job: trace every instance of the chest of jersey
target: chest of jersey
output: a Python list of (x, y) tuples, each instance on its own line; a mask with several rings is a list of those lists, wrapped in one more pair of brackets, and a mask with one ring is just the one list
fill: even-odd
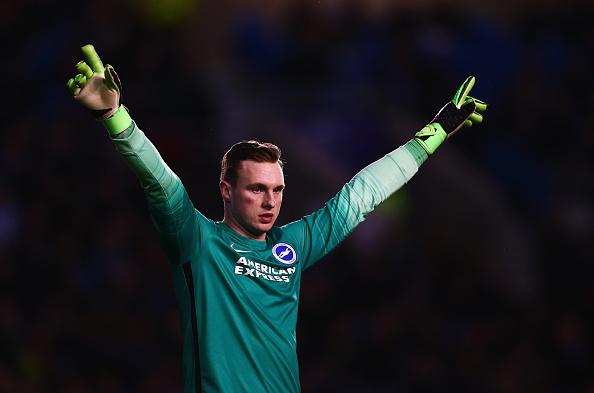
[(267, 303), (296, 303), (298, 298), (300, 278), (300, 263), (298, 254), (294, 246), (282, 241), (254, 246), (253, 243), (238, 242), (223, 236), (217, 236), (210, 239), (210, 248), (201, 250), (198, 256), (202, 279), (207, 286), (218, 285), (226, 292), (233, 291), (237, 296), (250, 298), (258, 302)]

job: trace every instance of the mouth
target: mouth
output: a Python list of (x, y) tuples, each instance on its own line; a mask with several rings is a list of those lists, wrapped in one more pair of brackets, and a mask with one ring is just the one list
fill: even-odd
[(258, 216), (260, 222), (264, 224), (266, 224), (271, 223), (274, 217), (274, 214), (272, 213), (263, 213)]

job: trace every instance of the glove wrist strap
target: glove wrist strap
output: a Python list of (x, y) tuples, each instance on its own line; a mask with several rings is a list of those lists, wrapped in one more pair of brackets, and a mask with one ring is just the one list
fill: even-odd
[(113, 115), (106, 119), (101, 121), (111, 136), (115, 136), (119, 134), (129, 128), (132, 123), (132, 119), (129, 114), (126, 108), (122, 104), (114, 113)]
[(444, 142), (447, 137), (447, 135), (442, 126), (438, 123), (431, 123), (425, 127), (415, 134), (415, 139), (423, 148), (427, 153), (429, 155), (433, 154), (438, 147)]

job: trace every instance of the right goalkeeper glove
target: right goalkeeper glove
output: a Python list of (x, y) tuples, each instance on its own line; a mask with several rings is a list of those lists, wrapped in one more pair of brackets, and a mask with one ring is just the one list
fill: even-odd
[(475, 76), (469, 76), (455, 93), (454, 98), (443, 107), (429, 124), (415, 134), (415, 139), (430, 156), (443, 142), (454, 134), (464, 126), (470, 127), (475, 123), (481, 123), (483, 119), (481, 113), (486, 110), (487, 104), (468, 95), (475, 82)]
[(133, 123), (125, 107), (121, 105), (122, 91), (121, 83), (117, 74), (111, 65), (104, 66), (93, 46), (89, 44), (81, 48), (85, 59), (76, 64), (77, 75), (67, 81), (67, 86), (73, 97), (89, 110), (95, 119), (102, 122), (112, 136), (116, 136), (125, 130)]

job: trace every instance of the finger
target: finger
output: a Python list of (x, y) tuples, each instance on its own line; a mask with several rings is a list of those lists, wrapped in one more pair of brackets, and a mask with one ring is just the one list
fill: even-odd
[(75, 83), (74, 78), (70, 78), (67, 82), (67, 87), (70, 92), (74, 95), (77, 95), (80, 91), (81, 90)]
[(459, 88), (455, 94), (453, 100), (453, 102), (458, 109), (460, 109), (474, 85), (476, 80), (474, 76), (469, 76)]
[(85, 87), (87, 83), (87, 77), (81, 74), (77, 74), (74, 79), (74, 81), (75, 85), (81, 88), (83, 88)]
[(121, 92), (122, 88), (121, 82), (118, 75), (112, 65), (107, 64), (105, 67), (106, 72), (105, 73), (106, 79), (110, 81), (108, 82), (113, 85), (113, 87), (117, 89)]
[(77, 63), (75, 67), (78, 72), (84, 75), (88, 78), (90, 78), (93, 76), (93, 72), (86, 62), (82, 61), (81, 61)]
[(102, 62), (93, 45), (87, 44), (82, 47), (81, 49), (83, 53), (86, 62), (90, 67), (93, 72), (102, 73), (104, 72), (104, 67)]
[(480, 100), (476, 99), (474, 99), (474, 101), (476, 105), (476, 110), (480, 112), (484, 112), (487, 108), (488, 104)]
[(474, 112), (473, 112), (466, 121), (470, 120), (473, 124), (476, 123), (482, 123), (483, 119), (483, 117), (481, 114)]

